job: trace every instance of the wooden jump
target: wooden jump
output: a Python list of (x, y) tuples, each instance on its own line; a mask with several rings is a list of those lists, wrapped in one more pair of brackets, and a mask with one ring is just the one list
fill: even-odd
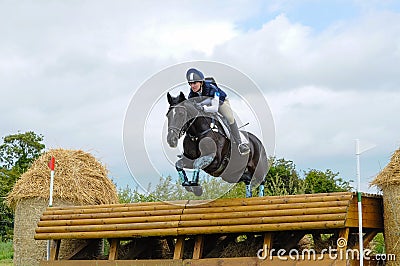
[[(58, 260), (58, 250), (62, 239), (109, 239), (111, 244), (110, 249), (109, 260), (116, 260), (120, 240), (128, 239), (158, 237), (167, 237), (174, 239), (174, 259), (166, 261), (167, 265), (180, 265), (184, 262), (197, 265), (224, 265), (220, 259), (202, 259), (202, 251), (205, 237), (214, 235), (245, 234), (251, 233), (264, 235), (264, 243), (271, 247), (274, 233), (286, 231), (322, 232), (335, 230), (347, 240), (349, 233), (354, 232), (358, 226), (357, 203), (356, 194), (349, 192), (333, 193), (260, 197), (240, 199), (219, 199), (211, 202), (191, 200), (185, 201), (139, 203), (86, 206), (60, 207), (50, 207), (43, 213), (36, 229), (35, 240), (53, 240), (51, 261), (45, 262), (41, 265), (71, 265), (66, 261)], [(382, 198), (378, 196), (364, 195), (362, 199), (363, 207), (363, 226), (366, 233), (364, 237), (366, 245), (378, 232), (383, 231)], [(195, 242), (192, 260), (182, 260), (185, 238), (189, 237), (195, 238)], [(259, 265), (281, 265), (274, 261), (264, 261), (257, 258), (255, 253), (253, 258), (240, 258), (258, 261)], [(239, 262), (239, 258), (225, 258), (233, 266), (235, 259)], [(118, 260), (118, 265), (137, 265), (135, 264), (120, 264), (129, 262)], [(162, 261), (156, 260), (157, 264)]]

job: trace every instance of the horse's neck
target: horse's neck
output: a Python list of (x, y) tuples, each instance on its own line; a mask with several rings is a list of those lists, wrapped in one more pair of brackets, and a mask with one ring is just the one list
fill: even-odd
[(201, 116), (198, 116), (189, 121), (188, 122), (188, 127), (187, 131), (191, 134), (195, 134), (203, 131), (208, 129), (210, 124), (210, 118)]
[(212, 118), (213, 114), (207, 113), (208, 114), (203, 114), (196, 109), (192, 104), (188, 104), (187, 107), (188, 117), (192, 118), (187, 123), (188, 128), (186, 129), (192, 134), (198, 133), (210, 129), (210, 126), (211, 122), (218, 123), (218, 119), (214, 118)]

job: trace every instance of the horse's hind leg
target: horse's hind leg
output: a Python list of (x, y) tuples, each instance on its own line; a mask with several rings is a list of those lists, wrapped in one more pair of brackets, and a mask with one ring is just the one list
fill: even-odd
[(252, 187), (250, 183), (251, 182), (245, 182), (246, 192), (246, 198), (248, 198), (252, 197)]
[(268, 172), (268, 162), (266, 156), (265, 154), (265, 156), (261, 156), (255, 169), (254, 168), (254, 173), (253, 173), (251, 182), (253, 185), (254, 186), (258, 186), (258, 196), (260, 197), (264, 196), (264, 190), (265, 178)]
[(259, 185), (258, 190), (258, 196), (261, 197), (265, 196), (264, 189), (264, 184), (265, 182), (264, 181)]
[[(252, 187), (251, 182), (246, 180), (247, 181), (244, 181), (246, 188), (246, 198), (252, 197)], [(263, 197), (264, 195), (264, 182), (262, 182), (258, 187), (258, 195), (259, 197)]]
[(251, 183), (252, 175), (247, 169), (242, 175), (239, 181), (239, 182), (242, 181), (245, 183), (245, 192), (246, 198), (248, 198), (252, 197), (252, 185)]

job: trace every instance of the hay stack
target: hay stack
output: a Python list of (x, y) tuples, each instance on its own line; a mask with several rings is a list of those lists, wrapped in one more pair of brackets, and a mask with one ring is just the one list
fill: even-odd
[[(90, 154), (79, 150), (73, 150), (55, 149), (47, 152), (36, 160), (28, 171), (22, 175), (7, 198), (7, 203), (15, 210), (14, 233), (14, 265), (38, 265), (39, 261), (46, 258), (46, 247), (47, 241), (40, 241), (34, 240), (35, 229), (39, 220), (41, 215), (48, 205), (50, 180), (50, 171), (48, 167), (49, 160), (53, 155), (56, 159), (55, 168), (54, 186), (53, 197), (53, 206), (88, 205), (118, 203), (117, 192), (115, 186), (107, 176), (108, 170)], [(85, 240), (63, 240), (61, 246), (59, 255), (60, 259), (70, 257), (77, 249), (83, 245)], [(98, 247), (102, 244), (98, 242), (93, 245)]]
[[(375, 185), (381, 189), (383, 193), (384, 215), (384, 230), (386, 250), (386, 254), (395, 254), (396, 258), (400, 258), (400, 148), (393, 153), (393, 154), (389, 163), (377, 176), (371, 183), (371, 185)], [(387, 265), (395, 265), (394, 262), (387, 262)]]

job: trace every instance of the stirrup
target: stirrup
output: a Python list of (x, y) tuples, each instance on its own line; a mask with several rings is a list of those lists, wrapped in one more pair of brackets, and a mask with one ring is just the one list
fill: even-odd
[(239, 153), (242, 155), (246, 155), (250, 153), (250, 149), (248, 144), (246, 143), (240, 143), (238, 146)]

